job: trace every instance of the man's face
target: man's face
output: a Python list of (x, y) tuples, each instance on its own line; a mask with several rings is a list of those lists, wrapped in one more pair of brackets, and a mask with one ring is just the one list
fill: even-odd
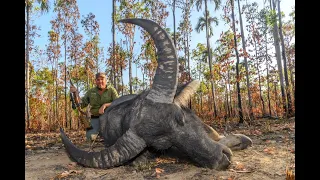
[(106, 87), (106, 78), (100, 76), (100, 78), (99, 76), (96, 80), (96, 85), (97, 87), (102, 89)]

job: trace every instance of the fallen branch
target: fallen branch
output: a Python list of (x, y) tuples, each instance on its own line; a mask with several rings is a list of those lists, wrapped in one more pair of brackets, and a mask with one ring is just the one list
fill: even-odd
[(232, 169), (230, 169), (228, 170), (233, 172), (240, 173), (252, 173), (252, 171), (242, 170), (243, 171), (239, 171)]

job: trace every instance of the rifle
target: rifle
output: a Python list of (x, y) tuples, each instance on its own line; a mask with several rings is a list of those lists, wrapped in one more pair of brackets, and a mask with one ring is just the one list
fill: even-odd
[[(70, 100), (72, 104), (72, 109), (77, 109), (80, 113), (80, 122), (83, 126), (85, 130), (93, 129), (90, 123), (91, 116), (90, 113), (90, 104), (87, 108), (87, 111), (85, 112), (84, 113), (81, 109), (81, 99), (77, 90), (76, 92), (70, 93)], [(74, 87), (75, 87), (72, 82), (71, 79), (71, 77), (68, 70), (67, 72), (69, 77), (70, 85)]]

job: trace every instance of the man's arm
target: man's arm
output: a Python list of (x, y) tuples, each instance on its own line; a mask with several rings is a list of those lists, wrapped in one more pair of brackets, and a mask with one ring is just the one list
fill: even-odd
[(113, 100), (117, 99), (119, 97), (117, 91), (116, 92), (115, 88), (111, 87), (112, 92), (111, 95), (112, 101), (110, 103), (105, 103), (101, 106), (99, 110), (99, 114), (103, 114), (106, 108), (108, 108), (111, 104)]
[(83, 108), (85, 107), (89, 104), (88, 91), (83, 98), (80, 98), (79, 92), (78, 92), (77, 88), (73, 87), (75, 86), (70, 86), (70, 91), (73, 95), (74, 93), (74, 100), (76, 104), (79, 104), (80, 108)]
[(115, 88), (112, 87), (112, 101), (118, 98), (119, 98), (119, 96)]
[(90, 102), (89, 97), (89, 91), (87, 91), (84, 96), (84, 97), (81, 98), (81, 102), (82, 101), (80, 105), (81, 105), (81, 108), (87, 107)]

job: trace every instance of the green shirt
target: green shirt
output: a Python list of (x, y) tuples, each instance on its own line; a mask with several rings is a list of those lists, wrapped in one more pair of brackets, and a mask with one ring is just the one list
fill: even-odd
[(92, 88), (87, 91), (85, 95), (80, 99), (82, 100), (81, 107), (82, 108), (86, 107), (90, 102), (91, 107), (91, 111), (90, 109), (91, 114), (95, 116), (99, 116), (99, 109), (103, 104), (112, 102), (114, 100), (118, 98), (118, 94), (114, 87), (111, 86), (106, 88), (108, 89), (104, 91), (102, 95), (99, 94), (98, 89), (97, 87)]

